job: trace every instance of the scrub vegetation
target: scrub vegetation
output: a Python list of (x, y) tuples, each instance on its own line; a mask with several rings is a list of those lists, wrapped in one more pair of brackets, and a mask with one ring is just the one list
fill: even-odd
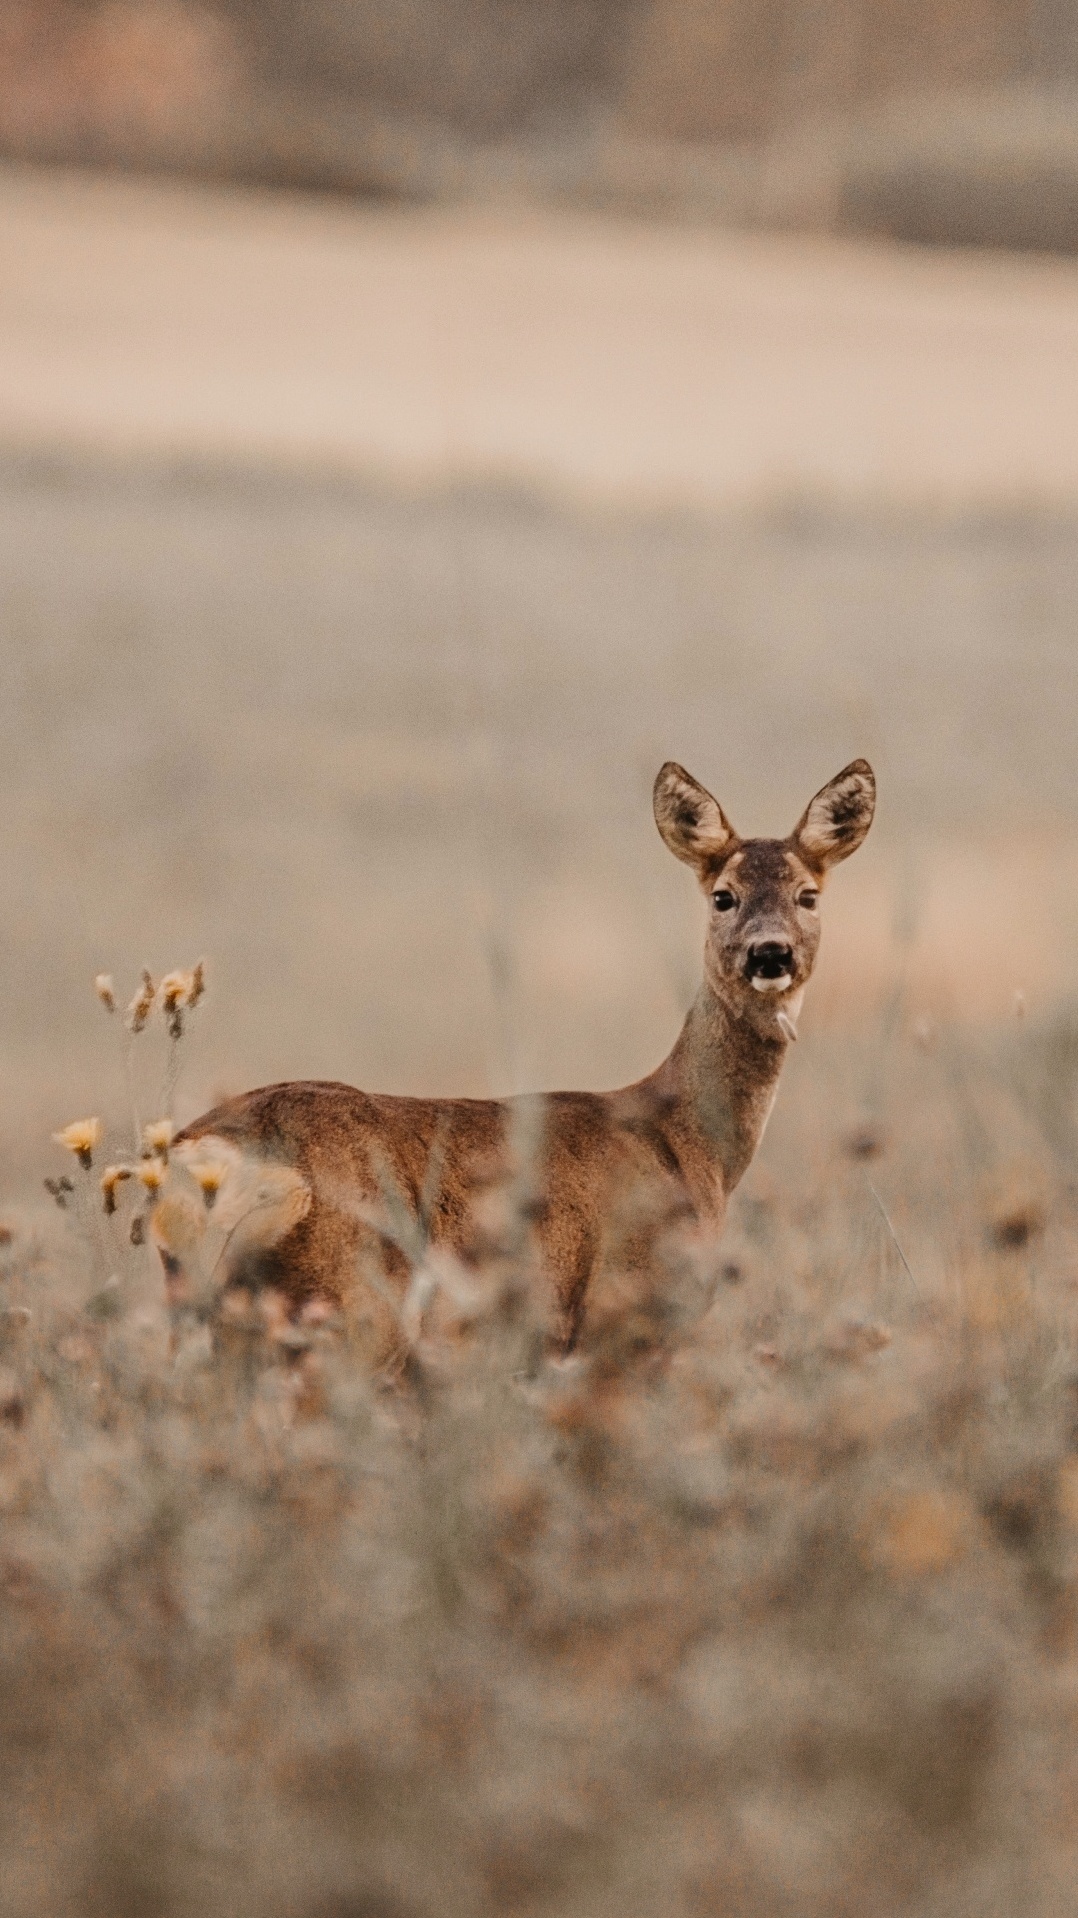
[[(55, 1231), (11, 1219), (0, 1247), (0, 1871), (7, 1918), (413, 1918), (449, 1914), (767, 1914), (1045, 1914), (1075, 1908), (1078, 1703), (1078, 1190), (1072, 1178), (1078, 1039), (1069, 1013), (976, 1039), (895, 1012), (882, 1040), (806, 1034), (768, 1163), (747, 1175), (722, 1244), (702, 1254), (673, 1245), (582, 1352), (552, 1360), (528, 1305), (531, 1232), (526, 1162), (491, 1210), (485, 1253), (451, 1300), (456, 1336), (430, 1335), (433, 1287), (417, 1237), (405, 1377), (391, 1385), (363, 1370), (342, 1327), (316, 1313), (291, 1324), (268, 1295), (205, 1296), (170, 1323), (154, 1251), (130, 1232), (153, 1179), (100, 1183), (131, 1145), (70, 1127)], [(144, 1166), (167, 1156), (168, 1126), (150, 1124)], [(854, 1103), (865, 1117), (852, 1132), (829, 1123)]]

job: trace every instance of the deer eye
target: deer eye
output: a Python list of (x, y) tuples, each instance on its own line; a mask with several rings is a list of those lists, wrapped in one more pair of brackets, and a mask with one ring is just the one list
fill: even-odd
[(728, 889), (719, 889), (713, 895), (713, 902), (717, 911), (726, 912), (735, 908), (738, 902), (733, 892)]
[(810, 911), (815, 911), (818, 901), (818, 892), (812, 888), (804, 891), (799, 895), (797, 903), (800, 908)]

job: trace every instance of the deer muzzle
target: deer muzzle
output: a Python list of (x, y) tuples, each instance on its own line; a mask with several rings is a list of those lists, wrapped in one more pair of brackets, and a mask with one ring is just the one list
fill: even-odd
[(745, 976), (755, 989), (762, 992), (778, 992), (786, 990), (794, 980), (794, 957), (791, 945), (775, 940), (766, 940), (750, 946), (744, 968)]

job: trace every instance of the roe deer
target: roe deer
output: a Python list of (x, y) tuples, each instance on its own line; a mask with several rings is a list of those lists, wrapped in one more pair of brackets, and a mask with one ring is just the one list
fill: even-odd
[[(860, 846), (873, 819), (876, 780), (867, 761), (858, 758), (820, 790), (786, 839), (740, 839), (713, 796), (675, 762), (663, 765), (654, 787), (654, 817), (668, 849), (693, 869), (710, 903), (702, 983), (672, 1053), (649, 1077), (613, 1093), (559, 1092), (535, 1098), (541, 1117), (534, 1169), (540, 1266), (552, 1338), (563, 1351), (571, 1348), (599, 1306), (605, 1273), (630, 1271), (648, 1258), (658, 1226), (679, 1217), (718, 1234), (729, 1195), (748, 1166), (763, 1133), (819, 944), (818, 898), (826, 873)], [(273, 1085), (230, 1099), (182, 1130), (172, 1149), (212, 1196), (223, 1179), (216, 1279), (220, 1286), (275, 1287), (293, 1314), (312, 1301), (329, 1301), (367, 1330), (373, 1358), (384, 1364), (400, 1353), (400, 1332), (391, 1301), (407, 1290), (408, 1262), (377, 1225), (389, 1191), (423, 1217), (430, 1244), (467, 1258), (474, 1239), (478, 1196), (509, 1173), (521, 1101), (372, 1095), (339, 1083), (302, 1081)], [(154, 1227), (171, 1298), (183, 1299), (198, 1252), (198, 1208), (163, 1204)], [(638, 1223), (626, 1225), (625, 1199), (643, 1190), (650, 1202), (627, 1210)]]

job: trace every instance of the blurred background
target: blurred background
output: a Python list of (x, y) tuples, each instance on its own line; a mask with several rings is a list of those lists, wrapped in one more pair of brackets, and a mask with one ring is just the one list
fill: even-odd
[(126, 998), (139, 970), (208, 959), (212, 987), (181, 1094), (186, 1116), (221, 1092), (284, 1076), (333, 1076), (388, 1090), (487, 1093), (529, 1085), (609, 1085), (647, 1072), (670, 1047), (697, 977), (703, 911), (650, 823), (650, 781), (663, 758), (682, 759), (747, 832), (786, 832), (813, 791), (857, 752), (881, 775), (879, 824), (862, 855), (835, 878), (805, 1033), (1050, 1016), (1078, 990), (1078, 650), (1078, 6), (1067, 0), (442, 0), (0, 0), (0, 1194), (17, 1197), (48, 1169), (53, 1126), (122, 1101), (116, 1039), (90, 985), (106, 969)]

